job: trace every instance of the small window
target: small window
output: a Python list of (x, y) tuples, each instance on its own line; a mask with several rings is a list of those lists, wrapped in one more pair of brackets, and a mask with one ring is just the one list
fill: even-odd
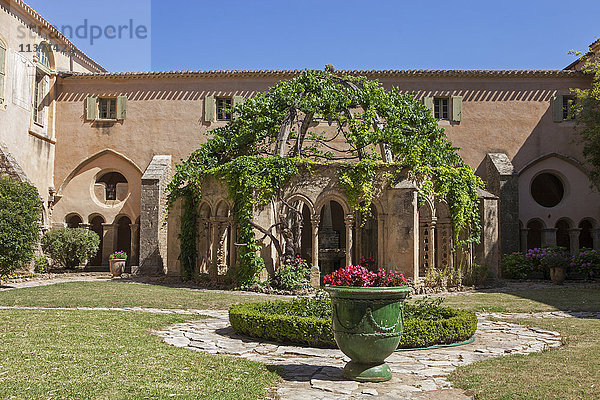
[(230, 121), (231, 119), (232, 98), (228, 97), (221, 98), (216, 98), (216, 112), (218, 121)]
[(449, 98), (436, 97), (435, 99), (434, 97), (434, 116), (436, 119), (447, 120), (449, 119)]
[(563, 96), (562, 106), (563, 116), (563, 120), (574, 120), (575, 116), (573, 106), (574, 106), (575, 98), (574, 96)]
[(98, 113), (99, 119), (103, 119), (107, 120), (116, 119), (117, 99), (113, 98), (98, 98)]
[(4, 104), (4, 91), (5, 71), (5, 67), (6, 63), (5, 61), (6, 55), (6, 46), (2, 40), (0, 40), (0, 105)]
[(117, 185), (122, 183), (127, 184), (126, 178), (121, 174), (117, 172), (110, 172), (103, 175), (98, 179), (97, 179), (96, 183), (104, 184), (104, 200), (117, 200), (118, 196), (118, 190)]

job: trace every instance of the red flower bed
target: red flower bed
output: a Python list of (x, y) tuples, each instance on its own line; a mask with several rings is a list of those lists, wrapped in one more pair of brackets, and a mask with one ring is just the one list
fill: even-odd
[(373, 272), (360, 265), (349, 265), (322, 277), (325, 284), (336, 286), (374, 287), (380, 287), (403, 286), (407, 282), (402, 273), (395, 271), (388, 272), (380, 268)]

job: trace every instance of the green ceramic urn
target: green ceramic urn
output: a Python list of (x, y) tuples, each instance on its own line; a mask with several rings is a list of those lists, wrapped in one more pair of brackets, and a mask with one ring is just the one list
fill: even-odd
[(397, 347), (400, 341), (403, 329), (404, 307), (403, 303), (411, 289), (407, 287), (360, 287), (338, 286), (324, 286), (331, 298), (334, 337), (338, 347), (352, 360), (344, 367), (344, 376), (350, 379), (362, 382), (381, 382), (391, 379), (391, 371), (389, 367), (384, 361)]

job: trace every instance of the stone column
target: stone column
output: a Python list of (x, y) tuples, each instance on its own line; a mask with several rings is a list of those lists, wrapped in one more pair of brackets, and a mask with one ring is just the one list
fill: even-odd
[[(385, 250), (387, 239), (387, 235), (385, 235), (385, 223), (387, 214), (383, 213), (379, 213), (377, 220), (378, 224), (377, 229), (378, 229), (377, 258), (377, 265), (380, 266), (389, 265), (385, 259)], [(418, 235), (418, 231), (416, 234)]]
[(139, 263), (139, 242), (138, 238), (139, 230), (139, 224), (130, 224), (131, 242), (131, 247), (130, 264), (132, 267), (132, 274), (133, 272), (133, 266), (137, 267)]
[[(161, 275), (165, 273), (168, 257), (168, 229), (166, 223), (166, 198), (167, 194), (166, 187), (170, 181), (171, 169), (171, 155), (155, 155), (141, 178), (141, 200), (140, 231), (139, 264), (138, 273), (144, 275)], [(180, 218), (175, 213), (172, 218)], [(173, 253), (178, 251), (172, 248)]]
[(593, 241), (593, 249), (596, 250), (600, 250), (600, 229), (596, 228), (591, 230), (591, 234)]
[(216, 280), (218, 276), (218, 261), (219, 237), (219, 233), (220, 227), (219, 229), (220, 224), (217, 220), (213, 218), (210, 223), (212, 229), (211, 233), (212, 237), (211, 242), (211, 264), (209, 270), (209, 275), (212, 280)]
[(320, 215), (313, 215), (311, 218), (312, 240), (312, 266), (320, 270), (319, 261), (319, 233)]
[(115, 233), (115, 225), (108, 223), (102, 223), (103, 229), (102, 255), (102, 265), (106, 267), (109, 263), (109, 257), (114, 251)]
[(351, 214), (347, 214), (344, 220), (346, 231), (346, 265), (352, 265), (352, 260), (353, 238), (353, 234), (354, 216)]
[(432, 217), (429, 228), (429, 235), (428, 239), (429, 249), (428, 255), (429, 265), (430, 268), (436, 269), (437, 267), (436, 263), (437, 263), (435, 251), (435, 240), (436, 232), (437, 217)]
[(520, 248), (522, 252), (524, 252), (528, 250), (528, 245), (527, 240), (528, 242), (528, 236), (529, 228), (521, 228), (520, 231)]
[(571, 255), (574, 255), (578, 253), (579, 249), (579, 236), (582, 229), (580, 228), (570, 228), (568, 231), (570, 242), (570, 246), (569, 250)]
[(556, 236), (557, 228), (545, 228), (543, 229), (542, 230), (542, 247), (547, 247), (556, 246), (557, 241), (556, 240)]
[(91, 227), (91, 224), (85, 223), (80, 223), (78, 227), (81, 228), (88, 229), (88, 231)]

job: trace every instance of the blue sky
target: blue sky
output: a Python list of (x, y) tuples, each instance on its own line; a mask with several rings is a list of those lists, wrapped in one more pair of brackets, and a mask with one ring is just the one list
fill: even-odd
[(87, 18), (89, 24), (105, 28), (111, 25), (128, 25), (131, 19), (135, 30), (138, 26), (147, 27), (147, 34), (131, 38), (124, 29), (121, 39), (101, 37), (91, 44), (89, 38), (72, 38), (76, 45), (109, 70), (117, 71), (200, 69), (322, 69), (325, 64), (332, 64), (338, 69), (561, 69), (572, 61), (573, 57), (566, 54), (569, 49), (586, 51), (588, 45), (600, 36), (600, 0), (573, 1), (539, 0), (470, 1), (343, 0), (184, 0), (177, 1), (153, 0), (28, 0), (29, 4), (55, 25), (81, 26)]

